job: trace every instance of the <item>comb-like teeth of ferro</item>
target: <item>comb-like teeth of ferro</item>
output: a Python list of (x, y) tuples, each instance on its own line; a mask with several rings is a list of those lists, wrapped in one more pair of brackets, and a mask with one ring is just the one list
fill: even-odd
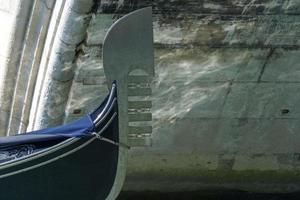
[(145, 75), (129, 75), (128, 80), (128, 117), (129, 123), (128, 132), (129, 132), (128, 136), (129, 141), (132, 146), (141, 146), (150, 145), (150, 138), (152, 131), (152, 115), (151, 111), (152, 103), (150, 98), (152, 93), (150, 85), (150, 80), (149, 76)]
[(135, 126), (129, 126), (129, 132), (132, 134), (137, 136), (143, 134), (151, 134), (152, 130), (152, 126), (139, 126), (141, 127)]
[(152, 116), (151, 113), (129, 113), (129, 121), (150, 121), (152, 120)]

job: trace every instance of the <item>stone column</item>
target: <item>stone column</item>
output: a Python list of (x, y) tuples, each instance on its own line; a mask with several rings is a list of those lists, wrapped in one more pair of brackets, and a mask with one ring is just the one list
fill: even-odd
[(32, 8), (30, 18), (28, 23), (25, 28), (26, 32), (22, 48), (22, 52), (19, 59), (19, 64), (17, 73), (15, 79), (14, 95), (11, 103), (11, 107), (8, 127), (7, 134), (14, 134), (22, 132), (25, 132), (28, 125), (29, 111), (30, 110), (34, 87), (36, 83), (36, 79), (39, 68), (47, 34), (50, 21), (55, 3), (55, 0), (51, 0), (47, 1), (36, 0)]
[(14, 0), (10, 1), (6, 1), (2, 0), (1, 3), (1, 11), (0, 11), (2, 27), (1, 33), (0, 56), (1, 67), (0, 74), (1, 78), (0, 79), (0, 135), (6, 135), (9, 123), (9, 120), (11, 112), (11, 107), (15, 90), (15, 85), (19, 67), (20, 60), (22, 53), (24, 43), (24, 39), (26, 34), (26, 28), (29, 22), (30, 12), (34, 2), (34, 0), (18, 1)]
[(35, 118), (32, 122), (32, 127), (29, 128), (37, 129), (56, 125), (62, 123), (65, 115), (65, 107), (68, 100), (68, 96), (74, 75), (76, 52), (80, 46), (85, 40), (86, 32), (87, 27), (91, 18), (90, 12), (94, 4), (92, 0), (85, 1), (83, 0), (66, 1), (66, 2), (58, 28), (58, 31), (54, 38), (53, 46), (49, 56), (49, 62), (44, 74), (39, 74), (42, 78), (41, 89), (41, 93), (35, 94), (39, 96), (37, 101), (32, 103), (37, 104), (36, 108), (31, 111)]

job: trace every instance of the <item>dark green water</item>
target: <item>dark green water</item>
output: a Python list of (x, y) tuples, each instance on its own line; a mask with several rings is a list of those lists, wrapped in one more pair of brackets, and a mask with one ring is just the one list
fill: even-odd
[(251, 193), (236, 191), (207, 191), (203, 192), (186, 192), (166, 193), (162, 193), (146, 192), (142, 193), (126, 192), (121, 193), (118, 200), (287, 200), (300, 200), (300, 193), (277, 194), (267, 194), (255, 193)]

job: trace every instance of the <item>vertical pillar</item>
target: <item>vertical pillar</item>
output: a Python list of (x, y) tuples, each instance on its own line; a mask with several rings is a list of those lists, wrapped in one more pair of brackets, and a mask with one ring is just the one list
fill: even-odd
[(71, 1), (66, 1), (62, 14), (57, 33), (53, 36), (54, 40), (52, 49), (49, 53), (49, 55), (45, 55), (49, 61), (45, 66), (44, 72), (39, 73), (39, 79), (42, 80), (36, 87), (36, 91), (40, 91), (34, 95), (36, 96), (32, 104), (37, 106), (31, 110), (31, 114), (35, 116), (30, 121), (30, 125), (29, 129), (38, 129), (63, 123), (65, 112), (65, 107), (68, 100), (68, 96), (72, 83), (74, 72), (76, 55), (75, 55), (77, 47), (80, 43), (84, 42), (88, 25), (91, 17), (90, 12), (94, 3), (92, 0), (85, 1), (83, 0), (73, 0)]
[(20, 59), (22, 53), (25, 35), (26, 35), (26, 28), (28, 24), (29, 19), (31, 10), (34, 0), (30, 0), (22, 1), (12, 0), (14, 1), (1, 1), (1, 6), (6, 7), (0, 12), (1, 16), (1, 23), (4, 23), (4, 27), (1, 31), (6, 30), (5, 37), (6, 38), (2, 38), (1, 44), (0, 46), (1, 50), (0, 57), (1, 61), (0, 84), (0, 135), (6, 135), (11, 111), (11, 102), (13, 101), (16, 79), (18, 71)]

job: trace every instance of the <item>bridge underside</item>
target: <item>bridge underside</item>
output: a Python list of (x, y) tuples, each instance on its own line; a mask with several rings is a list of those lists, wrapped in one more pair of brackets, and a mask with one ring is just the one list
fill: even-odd
[[(0, 119), (4, 124), (3, 134), (55, 125), (72, 120), (88, 112), (102, 100), (107, 91), (102, 63), (101, 52), (104, 36), (109, 26), (118, 18), (131, 11), (152, 4), (154, 13), (153, 20), (155, 51), (156, 75), (153, 84), (153, 131), (151, 137), (151, 144), (140, 142), (131, 150), (128, 165), (128, 174), (124, 190), (129, 191), (191, 191), (210, 189), (232, 189), (261, 192), (288, 192), (300, 190), (300, 58), (300, 4), (298, 0), (279, 1), (271, 0), (257, 1), (247, 0), (233, 1), (189, 0), (184, 2), (179, 0), (171, 1), (91, 1), (87, 3), (79, 0), (65, 8), (66, 18), (62, 32), (55, 34), (63, 37), (53, 43), (53, 55), (47, 54), (53, 61), (46, 64), (35, 73), (30, 73), (34, 80), (43, 80), (33, 87), (32, 100), (24, 105), (16, 102), (24, 102), (20, 97), (27, 97), (22, 86), (25, 79), (19, 78), (15, 85), (8, 85), (4, 91), (14, 101), (2, 101), (0, 104), (7, 106), (9, 114)], [(12, 80), (21, 70), (14, 70), (17, 71), (5, 77)], [(33, 66), (23, 70), (30, 72), (35, 64), (25, 66)]]

